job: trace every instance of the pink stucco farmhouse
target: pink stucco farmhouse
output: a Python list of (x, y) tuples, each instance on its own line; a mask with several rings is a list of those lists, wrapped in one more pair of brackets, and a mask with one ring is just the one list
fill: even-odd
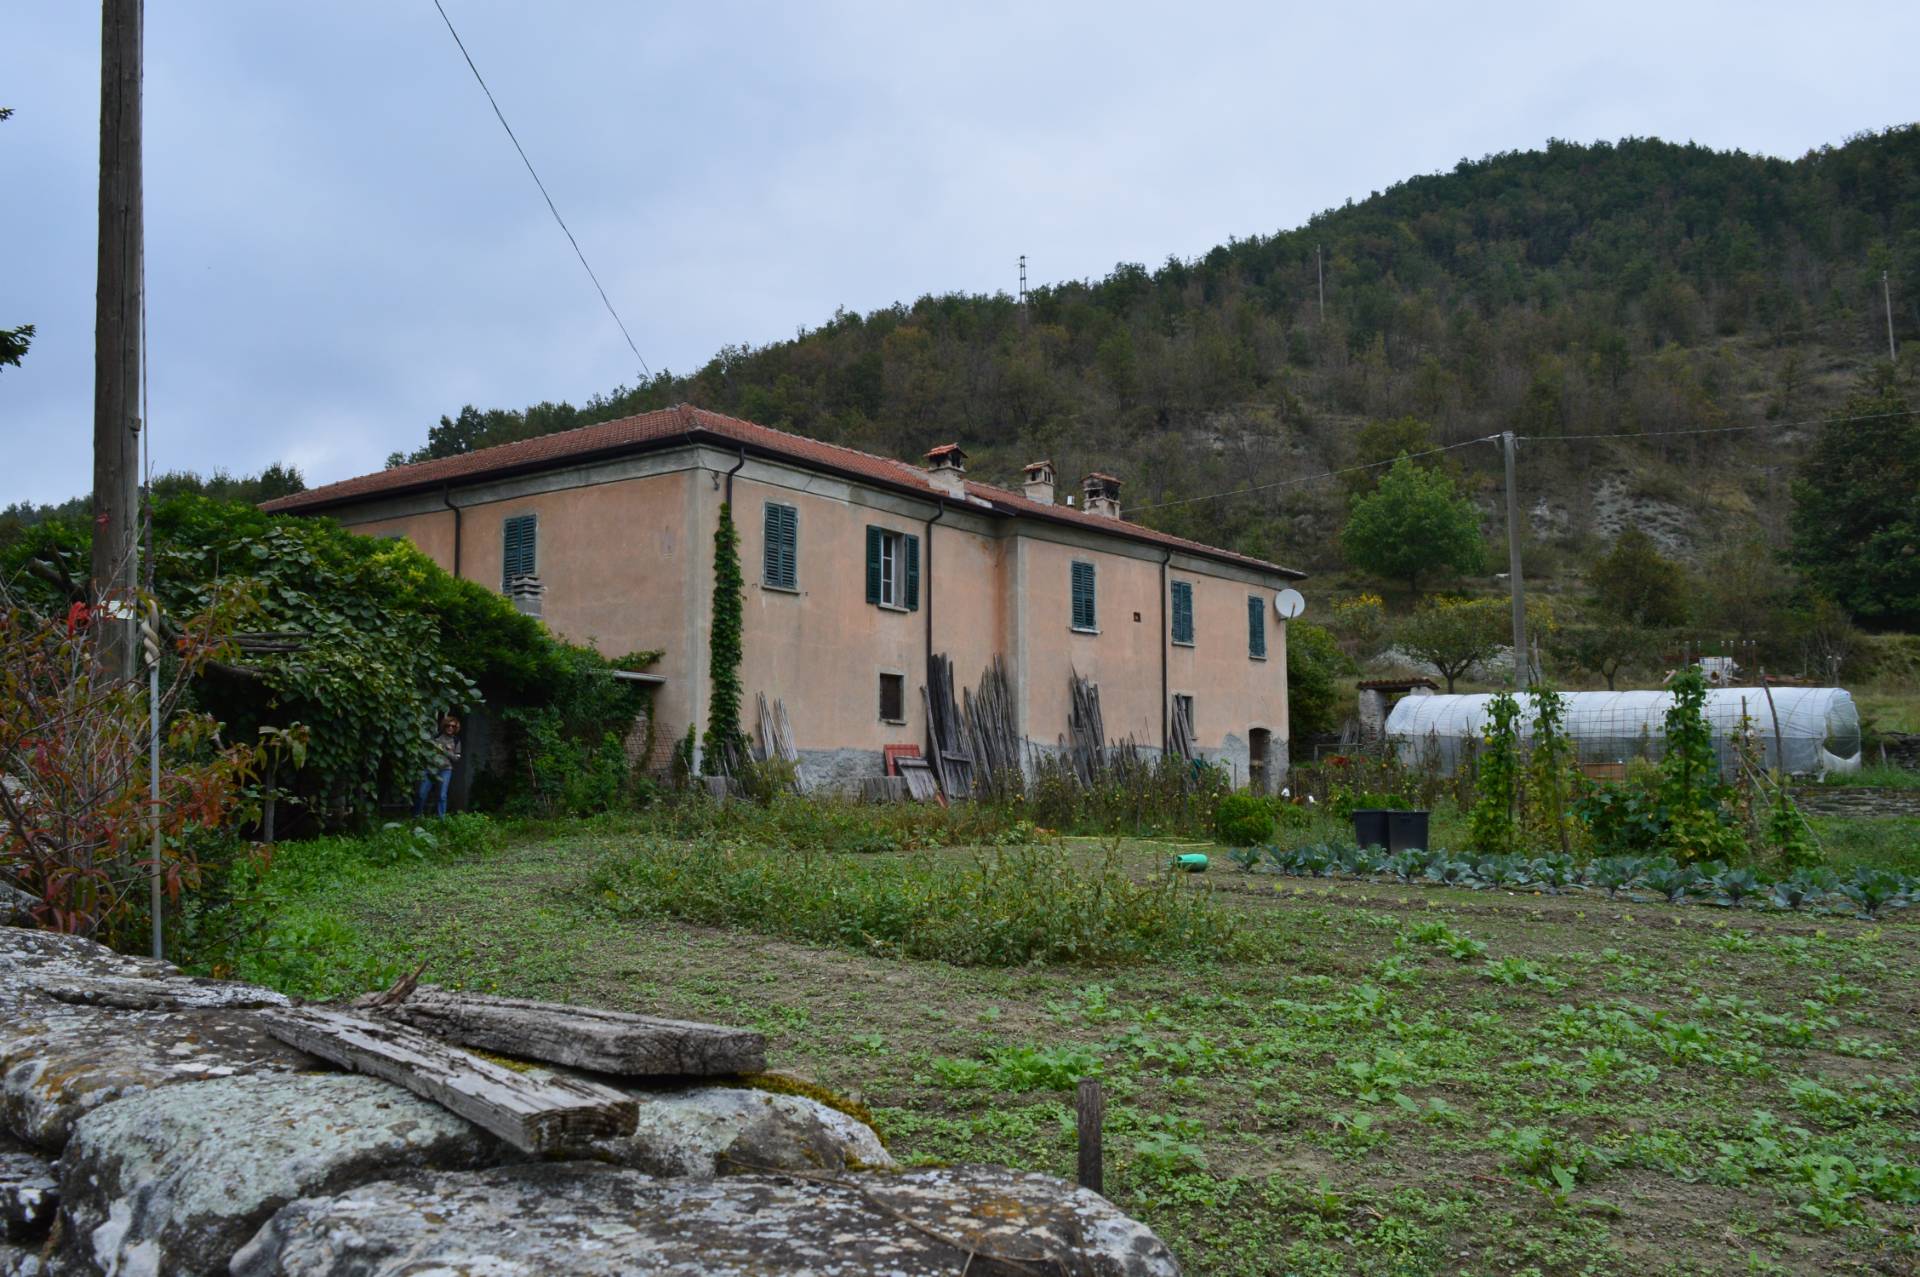
[(504, 591), (566, 638), (609, 653), (661, 649), (653, 711), (659, 738), (672, 741), (706, 719), (714, 537), (723, 503), (732, 503), (746, 581), (741, 682), (750, 708), (756, 692), (785, 700), (805, 781), (843, 787), (882, 773), (884, 746), (928, 742), (921, 690), (930, 653), (950, 655), (957, 680), (969, 682), (1000, 656), (1006, 665), (1018, 734), (1034, 748), (1052, 749), (1068, 730), (1071, 672), (1098, 685), (1107, 733), (1153, 750), (1168, 747), (1176, 713), (1188, 715), (1198, 752), (1231, 768), (1238, 782), (1264, 788), (1285, 769), (1288, 732), (1286, 625), (1274, 608), (1275, 593), (1303, 574), (1273, 563), (1169, 535), (1123, 519), (1118, 478), (1091, 473), (1076, 494), (1061, 493), (1049, 461), (1029, 465), (1020, 490), (971, 480), (960, 447), (934, 448), (923, 466), (839, 447), (685, 405), (465, 454), (396, 467), (272, 501), (268, 510), (332, 516), (357, 533), (406, 537), (450, 572)]

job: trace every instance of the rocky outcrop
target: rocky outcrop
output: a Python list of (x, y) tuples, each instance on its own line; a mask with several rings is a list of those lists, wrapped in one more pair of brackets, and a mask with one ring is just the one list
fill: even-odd
[(68, 1227), (75, 1245), (106, 1272), (224, 1272), (224, 1261), (280, 1207), (297, 1198), (331, 1193), (409, 1170), (471, 1168), (499, 1161), (503, 1148), (463, 1119), (378, 1079), (344, 1074), (284, 1075), (262, 1074), (168, 1087), (102, 1106), (77, 1121), (63, 1157), (62, 1191)]
[(498, 1277), (558, 1273), (592, 1277), (647, 1277), (652, 1274), (813, 1274), (828, 1277), (886, 1273), (901, 1277), (968, 1272), (981, 1277), (1045, 1272), (1086, 1277), (1170, 1277), (1179, 1271), (1170, 1253), (1153, 1235), (1098, 1196), (1047, 1177), (979, 1167), (840, 1177), (743, 1176), (714, 1180), (663, 1179), (599, 1164), (574, 1162), (409, 1177), (284, 1207), (232, 1260), (233, 1277), (318, 1277), (335, 1273), (466, 1272)]

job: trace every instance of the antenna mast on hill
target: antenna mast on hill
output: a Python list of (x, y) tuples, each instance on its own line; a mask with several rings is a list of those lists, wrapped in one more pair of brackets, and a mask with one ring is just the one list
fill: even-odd
[(1018, 259), (1018, 302), (1022, 327), (1026, 327), (1028, 310), (1028, 287), (1027, 283), (1026, 254), (1021, 254)]
[(1893, 319), (1891, 309), (1889, 274), (1883, 269), (1882, 279), (1883, 285), (1883, 297), (1885, 304), (1889, 353), (1889, 360), (1897, 363), (1897, 359), (1894, 335)]
[(1318, 315), (1320, 323), (1324, 323), (1324, 275), (1322, 263), (1322, 247), (1316, 244), (1316, 271), (1318, 295)]

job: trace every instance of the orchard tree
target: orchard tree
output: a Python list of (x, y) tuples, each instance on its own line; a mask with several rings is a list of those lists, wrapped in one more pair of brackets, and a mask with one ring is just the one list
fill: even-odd
[(1600, 624), (1569, 627), (1557, 636), (1551, 648), (1559, 659), (1576, 669), (1593, 673), (1604, 679), (1609, 690), (1615, 690), (1617, 676), (1624, 665), (1657, 654), (1661, 637), (1658, 632), (1616, 621), (1607, 621)]
[(1354, 497), (1350, 517), (1341, 538), (1350, 562), (1374, 575), (1404, 581), (1416, 597), (1421, 577), (1445, 570), (1466, 574), (1481, 570), (1483, 555), (1478, 513), (1472, 502), (1458, 494), (1452, 478), (1437, 470), (1423, 469), (1403, 453), (1373, 492)]
[(1909, 629), (1920, 625), (1920, 421), (1902, 392), (1893, 366), (1883, 364), (1869, 376), (1865, 387), (1848, 399), (1837, 418), (1828, 422), (1805, 457), (1793, 491), (1792, 556), (1819, 591), (1829, 595), (1859, 621)]
[(1510, 637), (1508, 627), (1510, 613), (1505, 599), (1454, 599), (1440, 598), (1425, 605), (1400, 623), (1396, 643), (1404, 653), (1435, 668), (1445, 679), (1449, 695), (1454, 692), (1457, 679), (1498, 652)]

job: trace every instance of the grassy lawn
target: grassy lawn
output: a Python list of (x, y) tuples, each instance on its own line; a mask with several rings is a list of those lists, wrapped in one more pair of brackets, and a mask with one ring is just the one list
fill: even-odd
[[(282, 849), (298, 887), (271, 967), (248, 971), (308, 991), (363, 986), (425, 958), (426, 978), (450, 985), (755, 1026), (769, 1035), (773, 1063), (865, 1100), (903, 1162), (992, 1161), (1072, 1176), (1071, 1085), (1096, 1072), (1108, 1088), (1108, 1195), (1163, 1234), (1193, 1274), (1913, 1273), (1920, 1264), (1920, 909), (1880, 922), (1609, 900), (1244, 875), (1224, 861), (1178, 886), (1232, 919), (1244, 956), (1102, 965), (958, 966), (861, 950), (857, 936), (819, 945), (663, 918), (627, 890), (640, 839), (631, 826), (608, 822), (512, 829), (501, 848), (342, 876), (298, 873), (299, 847)], [(1173, 844), (1072, 840), (1036, 849), (1091, 874), (1111, 860), (1132, 879), (1150, 884)], [(856, 857), (863, 866), (934, 859), (964, 871), (981, 853), (951, 849)], [(794, 854), (792, 874), (824, 872), (823, 859)]]

